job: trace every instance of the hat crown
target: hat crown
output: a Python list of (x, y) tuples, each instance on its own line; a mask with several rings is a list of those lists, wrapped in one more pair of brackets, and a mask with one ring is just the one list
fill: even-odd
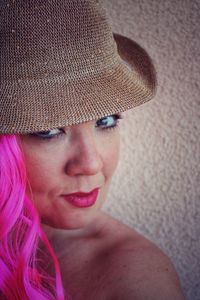
[[(117, 38), (118, 42), (116, 43), (105, 12), (98, 0), (0, 0), (0, 134), (23, 134), (40, 131), (44, 131), (54, 128), (68, 126), (97, 119), (120, 111), (124, 111), (150, 100), (153, 94), (154, 86), (145, 81), (137, 70), (137, 66), (144, 71), (142, 60), (138, 60), (135, 44), (124, 38)], [(124, 63), (124, 59), (131, 64), (131, 69)]]
[(104, 10), (97, 0), (31, 0), (27, 1), (21, 0), (13, 1), (0, 1), (0, 49), (2, 58), (0, 72), (1, 81), (40, 79), (47, 77), (64, 76), (70, 80), (78, 79), (82, 76), (99, 72), (110, 67), (119, 59), (111, 28), (109, 24)]

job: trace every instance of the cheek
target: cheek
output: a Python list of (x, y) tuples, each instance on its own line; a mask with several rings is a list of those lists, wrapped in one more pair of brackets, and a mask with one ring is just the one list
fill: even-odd
[(53, 185), (55, 182), (54, 178), (58, 178), (57, 177), (55, 173), (56, 169), (56, 165), (55, 161), (53, 161), (46, 155), (39, 155), (35, 152), (36, 153), (32, 153), (29, 151), (25, 156), (25, 162), (27, 174), (27, 178), (28, 180), (26, 190), (27, 194), (30, 196), (31, 191), (36, 195), (42, 195), (47, 194), (49, 190), (53, 187)]
[[(119, 134), (116, 134), (109, 142), (109, 143), (106, 148), (106, 146), (104, 146), (104, 159), (103, 157), (104, 163), (104, 173), (106, 177), (111, 177), (113, 174), (117, 166), (119, 160), (120, 142), (119, 138)], [(105, 142), (104, 145), (106, 145)]]
[(27, 186), (27, 193), (29, 192), (29, 188), (31, 185), (31, 189), (33, 193), (38, 192), (36, 193), (40, 192), (45, 191), (46, 186), (48, 181), (48, 173), (44, 170), (46, 170), (45, 166), (41, 166), (41, 165), (38, 161), (36, 162), (32, 159), (31, 161), (27, 159), (26, 161), (27, 179), (28, 179)]

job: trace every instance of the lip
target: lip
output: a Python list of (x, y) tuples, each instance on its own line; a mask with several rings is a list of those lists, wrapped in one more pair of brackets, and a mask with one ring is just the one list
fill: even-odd
[(73, 194), (63, 195), (63, 197), (64, 199), (71, 204), (76, 207), (82, 208), (89, 207), (95, 204), (99, 192), (99, 188), (97, 188), (88, 193), (81, 192), (71, 193)]

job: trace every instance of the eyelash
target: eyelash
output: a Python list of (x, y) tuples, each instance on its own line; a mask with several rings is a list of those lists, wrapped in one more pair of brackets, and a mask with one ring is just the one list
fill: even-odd
[[(119, 123), (119, 120), (122, 119), (123, 119), (123, 115), (120, 113), (116, 114), (110, 115), (97, 120), (96, 123), (102, 120), (107, 118), (108, 117), (113, 117), (115, 124), (107, 127), (106, 126), (102, 127), (95, 125), (96, 128), (100, 127), (100, 129), (104, 131), (105, 130), (112, 130), (117, 128)], [(63, 137), (64, 131), (62, 128), (55, 128), (61, 130), (60, 133), (58, 133), (48, 137), (40, 136), (39, 137), (38, 133), (43, 133), (41, 132), (29, 134), (32, 136), (37, 138), (41, 140), (50, 141), (56, 139), (54, 138), (59, 138)], [(50, 131), (45, 131), (47, 132), (51, 131), (49, 130)]]

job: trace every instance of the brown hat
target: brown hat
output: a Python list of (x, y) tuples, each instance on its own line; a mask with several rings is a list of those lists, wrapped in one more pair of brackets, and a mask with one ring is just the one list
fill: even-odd
[(155, 90), (155, 76), (153, 67), (147, 53), (136, 43), (121, 35), (113, 34), (104, 10), (98, 0), (9, 0), (0, 2), (0, 134), (8, 134), (37, 132), (84, 122), (127, 110), (148, 101), (153, 97)]

